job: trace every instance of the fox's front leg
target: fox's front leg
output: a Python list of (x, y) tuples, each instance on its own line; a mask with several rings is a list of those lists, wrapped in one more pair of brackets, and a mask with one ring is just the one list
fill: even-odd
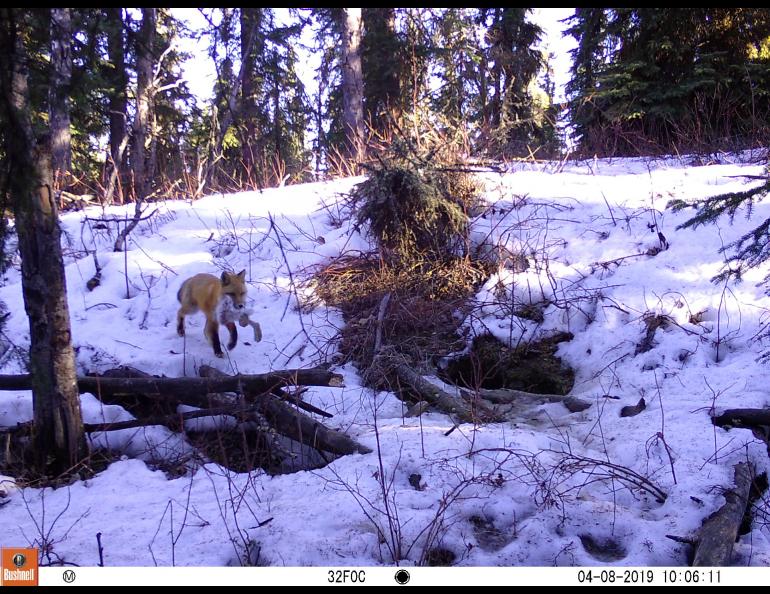
[(236, 325), (232, 322), (227, 322), (226, 326), (229, 331), (230, 335), (230, 339), (227, 346), (228, 350), (232, 350), (236, 347), (238, 335)]
[(215, 355), (220, 358), (224, 357), (221, 346), (219, 335), (219, 323), (213, 318), (208, 316), (204, 330), (204, 334), (209, 343), (212, 345)]

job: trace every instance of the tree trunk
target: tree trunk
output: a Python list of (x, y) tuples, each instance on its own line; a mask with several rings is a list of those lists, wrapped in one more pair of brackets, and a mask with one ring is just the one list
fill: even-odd
[[(493, 61), (491, 72), (493, 94), (491, 100), (489, 107), (489, 120), (491, 129), (498, 129), (501, 123), (501, 119), (503, 100), (503, 88), (502, 84), (503, 72), (501, 63), (503, 50), (499, 39), (490, 50)], [(498, 28), (501, 26), (501, 8), (494, 8), (493, 27)]]
[(30, 365), (34, 423), (33, 438), (33, 455), (39, 469), (58, 474), (70, 469), (83, 459), (86, 451), (76, 378), (75, 356), (71, 341), (71, 334), (56, 204), (51, 188), (50, 149), (33, 152), (33, 139), (29, 113), (29, 96), (27, 84), (26, 61), (20, 10), (0, 8), (0, 85), (6, 125), (5, 150), (9, 171), (8, 189), (13, 206), (19, 249), (22, 259), (22, 290), (30, 327)]
[[(260, 94), (260, 78), (257, 72), (257, 57), (261, 55), (264, 50), (264, 45), (261, 41), (260, 32), (262, 17), (262, 8), (241, 8), (241, 58), (242, 64), (240, 77), (241, 87), (241, 102), (239, 111), (240, 121), (242, 125), (243, 145), (242, 159), (247, 178), (256, 179), (257, 159), (261, 152), (262, 141), (260, 137), (259, 112), (257, 101)], [(222, 129), (223, 135), (226, 130)]]
[(133, 138), (131, 158), (131, 162), (134, 179), (134, 188), (137, 200), (145, 200), (149, 193), (151, 185), (147, 169), (146, 145), (152, 95), (153, 63), (153, 51), (156, 34), (156, 8), (142, 8), (142, 23), (136, 45), (137, 76), (136, 109), (133, 125)]
[(123, 204), (122, 188), (124, 177), (124, 169), (123, 164), (124, 154), (128, 139), (127, 128), (128, 115), (127, 106), (127, 97), (128, 77), (126, 72), (125, 59), (124, 28), (121, 8), (107, 8), (107, 40), (109, 61), (112, 67), (108, 77), (110, 86), (109, 95), (109, 128), (110, 160), (107, 169), (107, 185), (106, 202), (111, 204), (115, 192), (116, 182), (118, 188), (117, 203)]
[(69, 100), (72, 69), (72, 57), (71, 48), (72, 28), (69, 8), (50, 8), (50, 19), (51, 71), (49, 93), (49, 124), (51, 139), (52, 169), (56, 180), (61, 180), (66, 173), (71, 169), (71, 145)]
[(326, 60), (322, 60), (321, 66), (317, 76), (318, 83), (315, 96), (316, 106), (314, 115), (317, 137), (314, 153), (316, 162), (315, 169), (315, 181), (322, 179), (323, 163), (324, 154), (328, 154), (328, 147), (323, 126), (324, 118), (324, 111), (323, 104), (329, 77), (329, 68)]
[[(279, 187), (283, 185), (283, 177), (282, 168), (284, 164), (288, 166), (291, 158), (291, 154), (284, 154), (283, 145), (283, 129), (282, 118), (286, 115), (281, 113), (280, 96), (281, 98), (280, 78), (277, 72), (273, 79), (272, 99), (273, 107), (273, 121), (272, 125), (273, 141), (273, 155), (274, 165), (271, 173), (275, 176), (274, 185)], [(277, 52), (273, 51), (273, 62), (277, 71), (278, 69), (279, 58)]]
[(343, 104), (343, 118), (345, 131), (347, 156), (357, 163), (363, 160), (365, 131), (365, 126), (363, 108), (363, 79), (360, 48), (362, 31), (361, 8), (342, 8), (342, 82)]
[(396, 31), (396, 9), (391, 7), (371, 7), (362, 9), (362, 13), (364, 33), (362, 41), (362, 64), (367, 121), (379, 132), (385, 132), (391, 122), (391, 116), (397, 123), (400, 119), (401, 97), (401, 89), (398, 77), (400, 43)]
[(479, 95), (479, 101), (481, 108), (481, 129), (486, 130), (490, 128), (490, 108), (488, 96), (489, 80), (489, 72), (488, 55), (485, 51), (478, 49), (476, 54), (478, 61)]
[[(232, 63), (227, 50), (229, 43), (231, 32), (232, 9), (225, 9), (223, 11), (223, 20), (220, 26), (223, 46), (226, 57), (221, 69), (219, 88), (223, 90), (220, 96), (214, 98), (214, 103), (212, 107), (212, 131), (209, 143), (208, 158), (203, 174), (203, 182), (202, 189), (216, 182), (217, 163), (222, 156), (225, 137), (233, 121), (237, 121), (239, 91), (243, 95), (243, 81), (249, 60), (244, 63), (243, 56), (250, 56), (257, 37), (256, 23), (252, 21), (245, 23), (247, 29), (243, 29), (244, 23), (241, 19), (241, 64), (237, 77), (232, 77)], [(225, 104), (220, 111), (219, 106), (224, 100)]]

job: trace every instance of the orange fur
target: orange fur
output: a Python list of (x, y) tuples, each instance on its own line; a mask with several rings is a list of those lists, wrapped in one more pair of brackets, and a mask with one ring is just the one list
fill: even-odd
[[(200, 311), (206, 316), (204, 335), (213, 348), (216, 357), (223, 357), (219, 336), (218, 307), (222, 300), (227, 298), (231, 299), (235, 309), (240, 310), (244, 309), (247, 289), (245, 282), (245, 269), (237, 274), (223, 272), (220, 278), (204, 273), (198, 274), (184, 281), (177, 296), (181, 305), (177, 315), (177, 331), (180, 336), (185, 336), (184, 317)], [(227, 321), (226, 325), (230, 333), (230, 340), (228, 344), (228, 350), (232, 350), (237, 345), (237, 330), (233, 321)]]

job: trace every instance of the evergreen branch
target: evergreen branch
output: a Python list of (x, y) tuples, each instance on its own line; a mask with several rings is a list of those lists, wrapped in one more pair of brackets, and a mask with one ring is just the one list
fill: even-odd
[[(676, 213), (692, 205), (697, 208), (696, 214), (683, 223), (677, 226), (677, 230), (697, 227), (709, 223), (715, 223), (721, 215), (728, 214), (731, 224), (740, 207), (745, 206), (747, 219), (751, 216), (754, 203), (760, 201), (770, 193), (770, 172), (762, 177), (750, 176), (754, 179), (762, 179), (765, 183), (744, 191), (727, 193), (690, 203), (683, 200), (674, 200), (667, 205)], [(714, 282), (720, 282), (732, 277), (739, 281), (747, 269), (755, 268), (770, 259), (770, 217), (737, 239), (722, 247), (718, 253), (728, 254), (722, 271), (711, 279)], [(770, 274), (763, 281), (766, 285), (770, 280)]]
[[(727, 258), (726, 269), (713, 278), (713, 282), (718, 282), (732, 276), (739, 280), (746, 269), (755, 268), (770, 258), (770, 217), (756, 227), (736, 240), (721, 248), (720, 253), (735, 250), (735, 252)], [(735, 267), (729, 265), (733, 263), (738, 263)]]
[(690, 203), (680, 200), (670, 201), (669, 206), (675, 213), (689, 206), (695, 206), (698, 210), (694, 216), (676, 227), (678, 229), (694, 228), (707, 223), (714, 223), (721, 216), (726, 213), (732, 222), (739, 208), (744, 205), (748, 208), (747, 217), (750, 216), (752, 207), (755, 202), (765, 197), (770, 191), (770, 179), (765, 177), (765, 183), (749, 190), (728, 193), (710, 197), (706, 199)]

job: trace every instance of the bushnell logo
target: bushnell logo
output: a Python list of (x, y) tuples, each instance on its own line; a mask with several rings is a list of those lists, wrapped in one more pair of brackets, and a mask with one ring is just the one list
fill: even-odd
[(20, 569), (26, 564), (26, 556), (20, 553), (17, 553), (17, 554), (13, 556), (12, 561), (13, 565)]
[(2, 565), (1, 582), (3, 586), (37, 586), (39, 577), (38, 574), (38, 553), (37, 549), (27, 548), (2, 548)]

